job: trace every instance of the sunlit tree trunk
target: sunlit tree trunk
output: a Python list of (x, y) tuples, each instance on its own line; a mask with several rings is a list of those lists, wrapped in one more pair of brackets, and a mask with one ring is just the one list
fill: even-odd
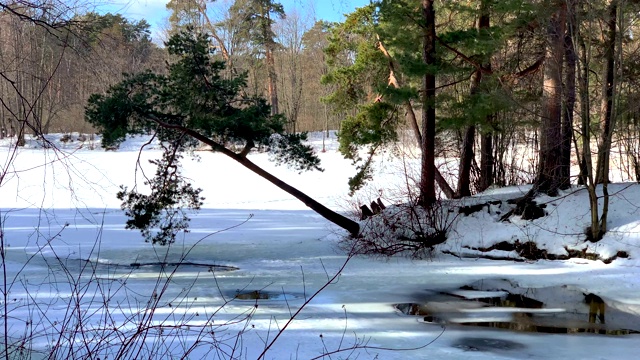
[[(580, 58), (578, 70), (578, 89), (580, 109), (581, 129), (581, 147), (576, 141), (576, 154), (581, 167), (581, 175), (589, 197), (590, 215), (590, 225), (587, 231), (587, 237), (592, 241), (596, 241), (600, 239), (603, 233), (600, 226), (598, 197), (591, 155), (591, 120), (590, 111), (591, 105), (589, 88), (590, 86), (590, 49), (587, 45), (587, 41), (579, 32), (580, 27), (575, 27), (573, 37), (579, 41), (580, 54)], [(575, 2), (581, 5), (585, 4), (579, 0)]]
[(607, 22), (608, 37), (605, 46), (605, 63), (604, 85), (601, 112), (601, 135), (598, 146), (598, 156), (596, 172), (596, 182), (603, 184), (609, 182), (609, 165), (611, 144), (614, 126), (614, 116), (613, 111), (615, 82), (614, 77), (615, 65), (615, 47), (617, 34), (616, 30), (618, 5), (617, 0), (612, 0), (609, 6), (609, 12)]
[[(270, 101), (272, 116), (279, 113), (278, 99), (277, 88), (277, 77), (275, 67), (274, 53), (275, 43), (274, 41), (266, 41), (265, 46), (265, 58), (267, 67), (268, 77), (268, 93)], [(263, 23), (263, 32), (266, 39), (268, 32), (267, 25), (270, 18), (268, 10), (266, 14), (267, 21)]]
[(561, 124), (562, 114), (562, 91), (565, 25), (566, 21), (566, 1), (555, 2), (556, 10), (552, 15), (548, 25), (547, 32), (546, 58), (544, 65), (543, 95), (541, 117), (539, 171), (534, 187), (535, 191), (541, 192), (553, 196), (557, 195), (558, 190), (564, 182), (562, 171), (562, 128)]

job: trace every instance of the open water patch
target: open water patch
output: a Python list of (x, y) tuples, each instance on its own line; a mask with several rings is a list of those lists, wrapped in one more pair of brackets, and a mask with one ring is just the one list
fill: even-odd
[(204, 271), (213, 272), (222, 272), (239, 270), (239, 268), (234, 266), (203, 262), (198, 262), (186, 260), (168, 261), (145, 261), (123, 262), (123, 263), (100, 259), (54, 258), (44, 258), (40, 260), (49, 268), (54, 270), (57, 268), (72, 272), (85, 273), (106, 273), (119, 272), (134, 273), (137, 271), (170, 272), (181, 272), (185, 271), (192, 272), (200, 272)]
[(510, 340), (493, 338), (473, 337), (463, 337), (456, 340), (451, 346), (462, 349), (466, 351), (479, 351), (483, 352), (492, 351), (507, 351), (522, 350), (526, 348), (524, 344)]
[(491, 279), (475, 282), (457, 289), (439, 290), (430, 290), (418, 295), (420, 301), (393, 305), (403, 314), (423, 317), (423, 321), (429, 323), (459, 324), (464, 325), (496, 328), (514, 331), (563, 334), (580, 333), (587, 333), (607, 335), (624, 335), (640, 333), (640, 306), (636, 309), (609, 303), (603, 299), (604, 294), (585, 293), (571, 286), (557, 286), (541, 288), (521, 288), (516, 284), (507, 280)]
[(201, 270), (205, 269), (210, 272), (217, 271), (232, 271), (239, 270), (239, 268), (234, 266), (223, 265), (206, 263), (186, 261), (181, 261), (179, 262), (135, 262), (128, 265), (130, 267), (134, 269), (145, 268), (143, 269), (156, 268), (158, 269), (177, 268), (181, 270), (197, 269)]
[(226, 293), (227, 296), (232, 298), (236, 300), (247, 301), (289, 301), (299, 299), (303, 296), (296, 294), (290, 293), (282, 291), (273, 291), (261, 289), (259, 290), (249, 290), (245, 289), (243, 290), (237, 290), (232, 292), (230, 291)]

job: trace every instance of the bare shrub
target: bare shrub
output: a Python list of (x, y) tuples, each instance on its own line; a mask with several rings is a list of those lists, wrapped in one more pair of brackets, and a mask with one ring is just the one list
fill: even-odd
[[(183, 266), (193, 266), (185, 260), (195, 245), (183, 251), (177, 260), (169, 261), (170, 246), (156, 253), (158, 259), (148, 273), (156, 277), (152, 287), (142, 286), (138, 279), (140, 269), (132, 264), (105, 264), (99, 261), (101, 238), (96, 239), (93, 249), (82, 258), (57, 254), (53, 241), (62, 231), (46, 241), (39, 240), (38, 250), (17, 273), (3, 278), (2, 295), (4, 335), (0, 347), (0, 357), (7, 359), (28, 359), (40, 356), (53, 359), (115, 358), (119, 359), (162, 358), (187, 358), (193, 356), (220, 359), (238, 358), (242, 353), (241, 339), (257, 309), (255, 304), (243, 303), (244, 310), (230, 316), (220, 316), (220, 311), (231, 303), (236, 301), (236, 297), (223, 298), (223, 303), (210, 309), (191, 292), (197, 280), (185, 283), (176, 278)], [(44, 263), (47, 273), (43, 280), (33, 276), (31, 267), (40, 268)], [(8, 260), (3, 250), (2, 265), (6, 276)], [(6, 246), (3, 230), (0, 234), (2, 249)], [(214, 267), (208, 270), (215, 279)]]
[[(212, 266), (195, 278), (184, 279), (182, 270), (202, 265), (188, 261), (189, 256), (200, 242), (183, 249), (174, 244), (163, 247), (154, 247), (152, 261), (146, 255), (144, 260), (119, 264), (101, 261), (101, 236), (96, 237), (92, 248), (80, 257), (75, 253), (68, 255), (56, 250), (56, 239), (60, 239), (67, 226), (51, 236), (37, 238), (37, 250), (16, 270), (15, 260), (7, 256), (8, 241), (4, 227), (7, 217), (6, 211), (0, 219), (0, 245), (4, 280), (0, 281), (2, 314), (0, 324), (5, 329), (0, 338), (0, 358), (9, 359), (181, 359), (196, 358), (219, 359), (249, 359), (246, 335), (256, 336), (252, 325), (259, 310), (259, 302), (268, 299), (268, 288), (223, 289), (216, 277), (223, 271), (222, 266)], [(271, 315), (266, 337), (256, 334), (263, 342), (263, 349), (253, 347), (252, 352), (258, 352), (257, 359), (269, 358), (281, 336), (319, 294), (337, 281), (355, 252), (349, 251), (343, 265), (333, 273), (325, 269), (326, 280), (317, 290), (304, 294), (300, 302), (294, 304), (285, 299), (289, 315), (283, 320)], [(344, 308), (344, 330), (338, 342), (326, 342), (321, 334), (318, 341), (322, 344), (317, 359), (332, 355), (358, 356), (360, 350), (398, 351), (402, 350), (369, 345), (370, 338), (353, 333), (353, 338), (348, 338), (349, 328), (347, 312)], [(198, 281), (210, 283), (211, 293), (202, 296)], [(302, 283), (307, 290), (303, 271)], [(432, 341), (417, 348), (428, 346)]]
[(436, 246), (445, 242), (448, 234), (458, 215), (449, 206), (450, 202), (441, 200), (430, 207), (426, 208), (418, 205), (414, 202), (389, 206), (379, 214), (361, 223), (362, 228), (361, 237), (344, 239), (342, 245), (353, 247), (358, 254), (377, 256), (388, 256), (401, 255), (413, 258), (427, 258), (431, 256)]

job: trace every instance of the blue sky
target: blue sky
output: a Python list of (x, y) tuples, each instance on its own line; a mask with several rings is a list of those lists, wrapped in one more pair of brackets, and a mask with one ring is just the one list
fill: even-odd
[[(103, 6), (98, 9), (102, 13), (107, 12), (120, 13), (128, 18), (136, 20), (144, 18), (151, 24), (154, 35), (162, 26), (169, 14), (165, 6), (168, 0), (112, 0), (109, 5)], [(285, 6), (285, 13), (297, 9), (302, 12), (308, 12), (313, 9), (317, 17), (315, 18), (330, 21), (339, 21), (343, 20), (343, 14), (352, 12), (356, 8), (368, 4), (370, 0), (279, 0)]]

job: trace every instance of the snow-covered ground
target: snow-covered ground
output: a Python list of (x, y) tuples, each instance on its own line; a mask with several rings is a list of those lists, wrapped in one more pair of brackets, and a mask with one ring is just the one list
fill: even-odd
[[(8, 142), (0, 143), (0, 169), (7, 174), (0, 184), (0, 219), (3, 230), (4, 313), (0, 327), (13, 347), (34, 358), (52, 353), (54, 358), (164, 358), (255, 359), (274, 338), (290, 317), (347, 262), (340, 276), (310, 300), (265, 355), (265, 359), (308, 359), (331, 353), (325, 359), (521, 359), (636, 359), (640, 335), (553, 334), (521, 332), (459, 325), (455, 322), (424, 321), (424, 316), (408, 316), (395, 309), (393, 304), (422, 303), (442, 291), (459, 294), (459, 287), (490, 279), (502, 279), (531, 296), (544, 294), (553, 307), (545, 310), (552, 318), (568, 312), (588, 316), (589, 306), (583, 303), (581, 294), (595, 294), (605, 300), (608, 323), (616, 322), (625, 329), (640, 329), (640, 209), (640, 186), (628, 184), (615, 185), (608, 233), (600, 243), (583, 242), (589, 213), (586, 192), (574, 189), (555, 199), (543, 198), (548, 216), (535, 220), (498, 221), (507, 205), (493, 205), (468, 216), (457, 216), (448, 241), (439, 249), (470, 257), (461, 258), (436, 252), (430, 260), (350, 258), (337, 247), (344, 233), (285, 193), (221, 155), (196, 151), (197, 160), (185, 158), (185, 173), (207, 198), (203, 210), (193, 216), (190, 231), (171, 247), (156, 247), (144, 242), (139, 233), (123, 229), (125, 220), (115, 195), (121, 185), (142, 184), (143, 172), (154, 173), (146, 160), (160, 157), (159, 149), (137, 152), (144, 139), (131, 139), (118, 151), (91, 150), (90, 143), (61, 143), (58, 136), (50, 138), (61, 150), (44, 149), (35, 141), (14, 153)], [(348, 199), (347, 178), (354, 173), (349, 161), (338, 155), (334, 138), (320, 154), (325, 172), (300, 173), (270, 164), (267, 154), (251, 154), (251, 160), (333, 209), (350, 212), (358, 201)], [(479, 258), (481, 254), (466, 247), (485, 247), (515, 239), (535, 242), (559, 255), (567, 248), (597, 252), (605, 258), (624, 250), (630, 257), (607, 264), (587, 259), (520, 261), (516, 253), (498, 250), (486, 254), (515, 259), (498, 261)], [(384, 200), (401, 191), (406, 180), (400, 171), (405, 164), (384, 157), (379, 164), (379, 180), (361, 195), (369, 202), (381, 192)], [(526, 189), (494, 190), (468, 200), (466, 204), (511, 198)], [(544, 292), (551, 287), (572, 290), (579, 300), (562, 304), (562, 296)], [(478, 311), (454, 309), (455, 314), (478, 315)], [(504, 312), (485, 307), (490, 316), (505, 316)], [(185, 263), (181, 266), (161, 268), (157, 263)], [(317, 133), (313, 144), (321, 150)]]

